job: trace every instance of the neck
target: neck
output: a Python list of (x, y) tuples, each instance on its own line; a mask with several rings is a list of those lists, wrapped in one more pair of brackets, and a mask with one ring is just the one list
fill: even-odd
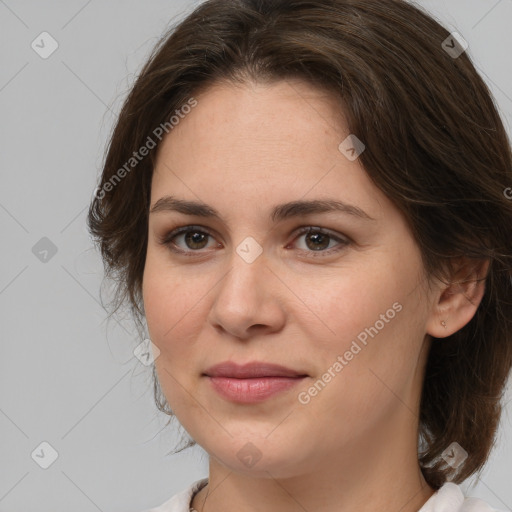
[[(418, 465), (416, 439), (411, 436), (411, 425), (405, 425), (402, 432), (396, 432), (396, 423), (394, 432), (380, 431), (378, 435), (363, 435), (360, 442), (352, 442), (349, 447), (343, 447), (337, 456), (334, 451), (328, 454), (320, 454), (315, 462), (308, 465), (309, 471), (296, 471), (292, 476), (274, 477), (271, 471), (265, 471), (266, 477), (257, 477), (232, 471), (221, 464), (214, 457), (210, 457), (208, 485), (196, 494), (192, 502), (193, 508), (199, 512), (290, 512), (298, 510), (314, 510), (318, 512), (372, 512), (376, 510), (408, 512), (417, 512), (435, 491), (426, 482)], [(396, 443), (390, 443), (390, 439), (397, 439)], [(405, 436), (409, 437), (408, 443), (404, 442)]]

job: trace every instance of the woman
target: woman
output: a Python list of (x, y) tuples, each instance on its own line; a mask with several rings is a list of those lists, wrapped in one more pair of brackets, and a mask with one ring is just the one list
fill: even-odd
[(191, 485), (152, 512), (311, 511), (487, 511), (493, 509), (481, 500), (465, 498), (458, 484), (480, 470), (489, 456), (500, 417), (501, 398), (512, 363), (512, 203), (506, 193), (512, 183), (512, 159), (507, 134), (486, 85), (470, 62), (462, 36), (450, 33), (419, 8), (400, 0), (209, 0), (163, 37), (144, 67), (124, 105), (112, 135), (100, 183), (89, 211), (89, 228), (100, 244), (107, 275), (118, 280), (117, 308), (127, 299), (140, 325), (147, 324), (154, 360), (155, 399), (160, 409), (176, 419), (209, 455), (209, 476)]

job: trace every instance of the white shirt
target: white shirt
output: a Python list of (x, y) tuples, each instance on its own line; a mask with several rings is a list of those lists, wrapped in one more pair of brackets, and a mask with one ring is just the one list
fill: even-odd
[[(481, 499), (469, 497), (465, 497), (460, 487), (452, 482), (446, 482), (440, 489), (431, 496), (418, 512), (502, 512), (494, 509)], [(196, 481), (180, 492), (159, 506), (143, 512), (189, 512), (193, 495), (208, 483), (208, 478), (204, 478)]]

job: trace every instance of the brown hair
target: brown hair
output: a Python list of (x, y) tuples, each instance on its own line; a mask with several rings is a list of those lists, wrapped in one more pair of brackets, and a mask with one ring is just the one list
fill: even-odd
[[(116, 312), (121, 304), (127, 304), (140, 325), (144, 316), (141, 291), (147, 241), (149, 199), (156, 152), (150, 150), (148, 158), (137, 160), (133, 172), (125, 167), (135, 151), (147, 144), (176, 111), (202, 90), (220, 80), (243, 83), (249, 80), (269, 82), (297, 78), (328, 90), (340, 100), (350, 130), (367, 146), (360, 159), (369, 177), (406, 216), (422, 255), (427, 275), (445, 278), (444, 269), (458, 257), (490, 260), (484, 297), (471, 321), (455, 334), (431, 344), (420, 405), (418, 462), (428, 483), (437, 489), (448, 479), (459, 483), (482, 468), (495, 441), (505, 383), (512, 364), (512, 284), (511, 280), (512, 230), (512, 203), (503, 192), (512, 185), (512, 158), (509, 140), (488, 87), (474, 68), (466, 52), (456, 57), (441, 45), (451, 34), (438, 22), (414, 5), (398, 0), (208, 0), (167, 33), (154, 48), (125, 101), (111, 136), (100, 183), (88, 211), (88, 225), (102, 252), (106, 277), (116, 280), (116, 295), (111, 304)], [(469, 455), (454, 477), (440, 455), (455, 440)], [(160, 410), (172, 415), (165, 402), (153, 367), (155, 400)]]

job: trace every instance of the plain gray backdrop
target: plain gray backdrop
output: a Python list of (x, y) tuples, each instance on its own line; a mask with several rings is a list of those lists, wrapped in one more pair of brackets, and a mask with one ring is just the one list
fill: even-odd
[[(141, 341), (129, 320), (108, 322), (99, 300), (102, 266), (85, 226), (86, 212), (101, 169), (104, 149), (117, 113), (137, 72), (162, 33), (201, 2), (172, 0), (126, 1), (72, 0), (65, 1), (0, 0), (1, 65), (0, 70), (1, 148), (0, 224), (1, 234), (0, 295), (0, 512), (98, 511), (137, 512), (161, 503), (195, 480), (207, 475), (207, 456), (198, 446), (174, 456), (167, 456), (179, 437), (175, 430), (163, 428), (167, 419), (153, 404), (150, 367), (143, 365), (132, 352)], [(492, 90), (510, 134), (512, 114), (512, 0), (424, 0), (420, 2), (449, 29), (459, 31), (469, 43), (468, 52)], [(480, 479), (472, 479), (463, 485), (465, 493), (482, 498), (503, 511), (512, 509), (512, 393), (509, 386), (497, 444)]]

